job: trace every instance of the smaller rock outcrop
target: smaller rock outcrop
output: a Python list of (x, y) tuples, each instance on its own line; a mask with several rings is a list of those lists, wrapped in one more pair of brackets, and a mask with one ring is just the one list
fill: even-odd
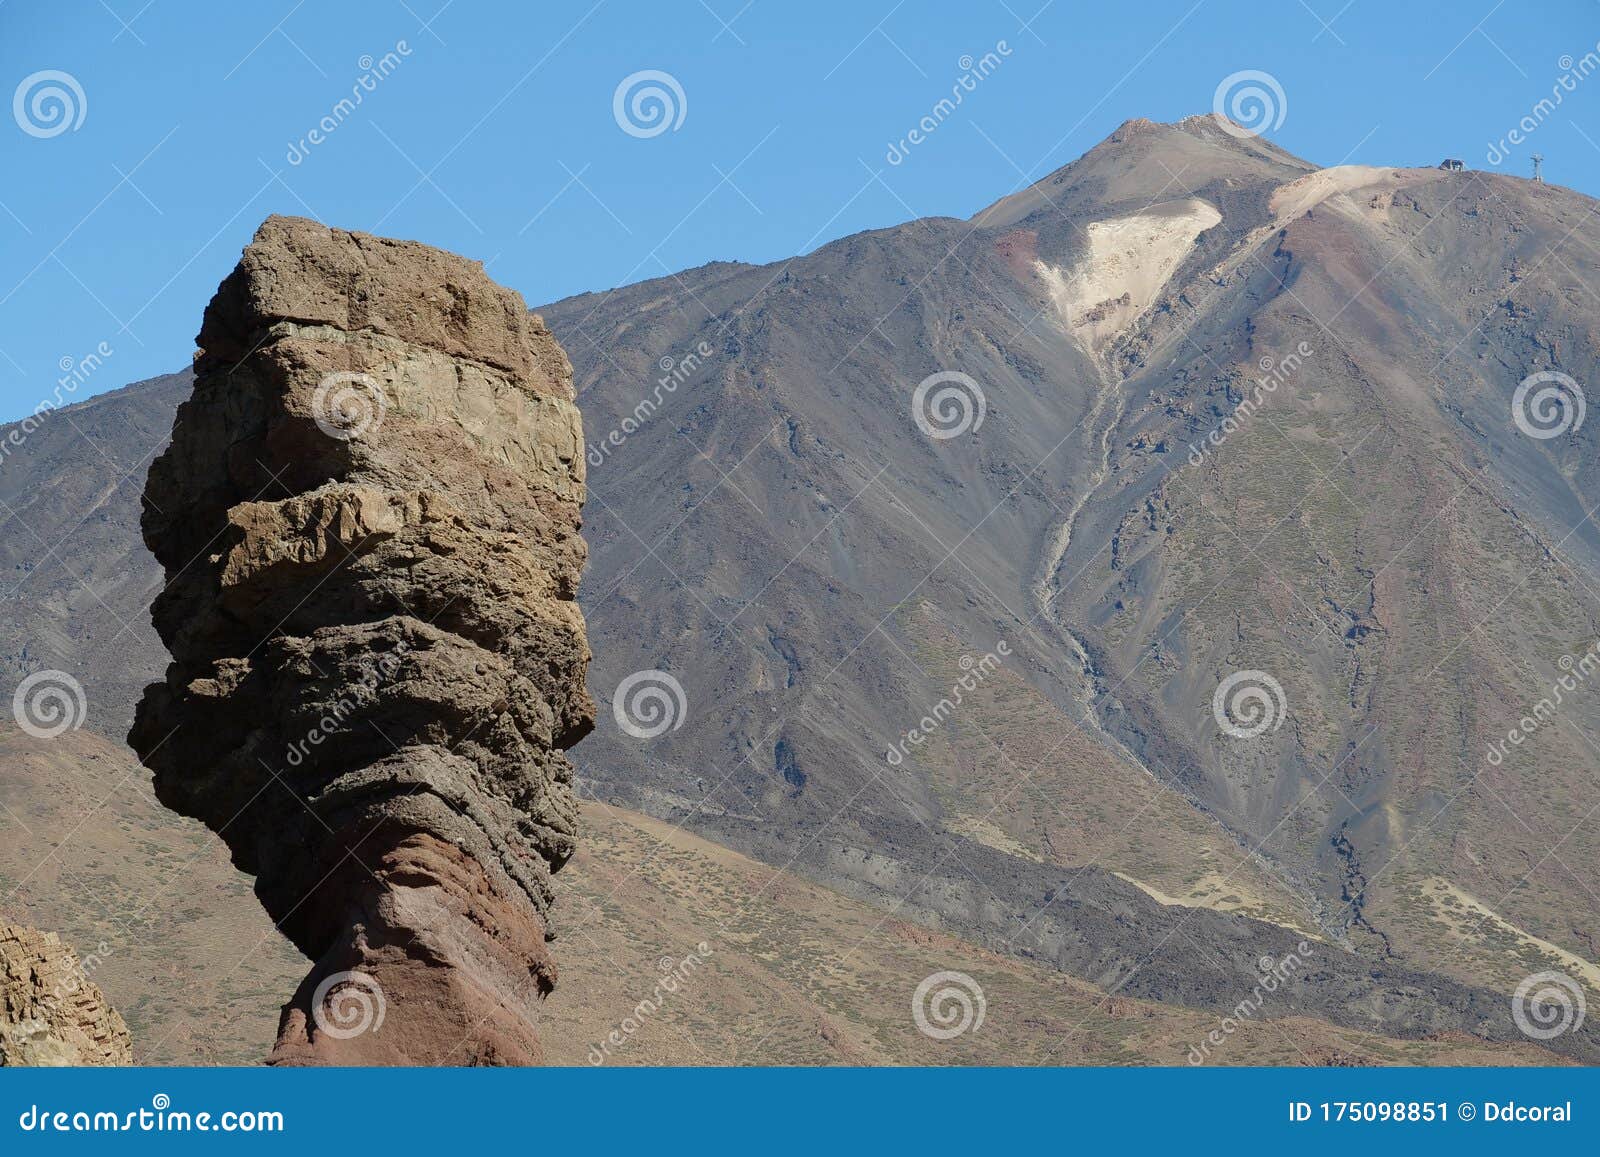
[(132, 1059), (131, 1037), (125, 1023), (92, 981), (76, 954), (58, 935), (0, 922), (0, 1066), (58, 1067), (131, 1065)]

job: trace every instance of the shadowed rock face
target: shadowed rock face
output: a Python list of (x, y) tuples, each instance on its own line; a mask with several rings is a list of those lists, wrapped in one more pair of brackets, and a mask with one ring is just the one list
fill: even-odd
[(594, 707), (583, 686), (589, 652), (575, 593), (586, 550), (578, 529), (585, 485), (582, 433), (565, 353), (515, 293), (493, 284), (478, 264), (422, 245), (330, 230), (308, 220), (269, 218), (204, 314), (193, 396), (178, 410), (171, 447), (153, 464), (145, 492), (143, 535), (168, 577), (152, 617), (174, 658), (165, 681), (147, 688), (130, 737), (165, 804), (205, 822), (225, 839), (271, 916), (316, 964), (284, 1011), (274, 1063), (536, 1063), (541, 1056), (527, 1007), (554, 986), (556, 969), (546, 946), (551, 875), (573, 854), (576, 814), (567, 749), (591, 729)]
[(42, 1067), (132, 1065), (130, 1034), (121, 1016), (111, 1008), (71, 948), (56, 935), (0, 922), (0, 1066)]

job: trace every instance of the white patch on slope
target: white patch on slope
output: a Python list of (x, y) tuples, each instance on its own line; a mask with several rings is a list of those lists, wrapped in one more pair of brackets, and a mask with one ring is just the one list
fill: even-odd
[(1300, 216), (1334, 197), (1367, 190), (1379, 199), (1378, 207), (1385, 207), (1381, 199), (1383, 194), (1390, 194), (1403, 187), (1440, 179), (1449, 175), (1440, 170), (1429, 168), (1404, 168), (1345, 165), (1319, 170), (1277, 188), (1270, 197), (1269, 208), (1279, 223)]
[(1394, 169), (1355, 165), (1346, 165), (1322, 169), (1275, 189), (1269, 203), (1269, 209), (1280, 220), (1297, 217), (1336, 194), (1348, 193), (1364, 186), (1376, 183), (1389, 177)]
[(1140, 214), (1090, 223), (1087, 228), (1089, 251), (1088, 258), (1070, 273), (1040, 261), (1034, 267), (1044, 281), (1066, 330), (1095, 353), (1132, 325), (1150, 306), (1193, 247), (1198, 235), (1221, 221), (1220, 213), (1210, 204), (1197, 198), (1162, 204)]

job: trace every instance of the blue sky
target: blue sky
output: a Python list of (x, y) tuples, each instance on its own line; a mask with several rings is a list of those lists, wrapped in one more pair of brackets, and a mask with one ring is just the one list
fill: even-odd
[[(578, 0), (574, 3), (515, 3), (496, 0), (251, 0), (0, 0), (0, 420), (17, 419), (57, 392), (61, 366), (103, 347), (103, 363), (70, 395), (76, 399), (185, 365), (204, 305), (262, 218), (273, 211), (315, 216), (332, 225), (418, 239), (475, 257), (534, 304), (721, 259), (775, 261), (853, 232), (925, 215), (963, 216), (1074, 159), (1130, 116), (1167, 120), (1209, 111), (1220, 80), (1244, 69), (1269, 72), (1285, 94), (1276, 142), (1316, 163), (1431, 164), (1448, 153), (1485, 168), (1490, 145), (1531, 114), (1538, 126), (1499, 166), (1526, 174), (1530, 151), (1542, 151), (1548, 180), (1600, 195), (1600, 73), (1575, 81), (1552, 112), (1533, 109), (1600, 40), (1600, 3), (1340, 0), (1124, 2), (817, 0)], [(619, 82), (644, 70), (669, 74), (678, 115), (665, 130), (613, 114)], [(898, 165), (885, 154), (988, 52), (1000, 61)], [(68, 128), (30, 98), (53, 86), (75, 107)], [(334, 126), (318, 143), (308, 136), (326, 116)], [(359, 106), (335, 110), (359, 88)]]

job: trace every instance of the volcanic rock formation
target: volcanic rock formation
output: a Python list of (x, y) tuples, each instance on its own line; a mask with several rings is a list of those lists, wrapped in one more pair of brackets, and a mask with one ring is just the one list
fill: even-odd
[(55, 934), (0, 922), (0, 1066), (87, 1066), (128, 1065), (132, 1063), (131, 1036), (121, 1016), (112, 1009), (71, 948)]
[(579, 532), (584, 486), (583, 434), (564, 351), (517, 294), (493, 283), (477, 263), (421, 245), (329, 229), (308, 220), (270, 217), (204, 313), (193, 395), (177, 412), (171, 446), (151, 467), (141, 527), (167, 576), (152, 617), (174, 658), (164, 682), (148, 687), (129, 737), (167, 806), (203, 820), (224, 838), (274, 921), (316, 964), (283, 1012), (273, 1064), (530, 1064), (541, 1058), (529, 1007), (557, 978), (547, 943), (552, 874), (573, 854), (576, 811), (566, 750), (593, 727), (593, 704), (583, 687), (589, 652), (576, 592), (587, 549)]

